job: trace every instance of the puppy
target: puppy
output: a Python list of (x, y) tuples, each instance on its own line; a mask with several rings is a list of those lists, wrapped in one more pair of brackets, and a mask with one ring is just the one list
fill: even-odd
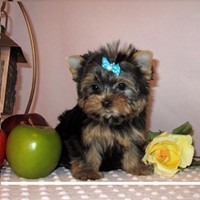
[(108, 170), (121, 169), (134, 175), (147, 175), (152, 173), (152, 167), (144, 164), (141, 160), (144, 155), (145, 140), (146, 134), (146, 110), (149, 91), (149, 83), (152, 77), (152, 52), (148, 51), (140, 51), (136, 49), (131, 45), (120, 48), (120, 42), (116, 42), (102, 47), (95, 51), (90, 51), (82, 56), (78, 55), (68, 57), (70, 69), (73, 79), (77, 84), (78, 103), (73, 109), (66, 111), (59, 116), (59, 123), (56, 128), (61, 137), (63, 147), (61, 159), (60, 163), (71, 170), (72, 175), (77, 179), (84, 180), (95, 180), (103, 177), (102, 171)]

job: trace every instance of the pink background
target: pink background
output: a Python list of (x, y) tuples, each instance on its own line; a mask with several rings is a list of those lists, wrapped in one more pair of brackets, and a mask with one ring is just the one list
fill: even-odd
[[(133, 43), (136, 48), (152, 50), (154, 54), (155, 74), (155, 79), (152, 83), (153, 88), (152, 93), (148, 123), (148, 127), (154, 131), (161, 130), (170, 130), (188, 120), (192, 123), (194, 130), (194, 139), (198, 156), (200, 153), (200, 104), (199, 104), (200, 92), (200, 1), (190, 0), (82, 0), (24, 0), (23, 2), (32, 22), (36, 36), (39, 54), (39, 78), (37, 90), (31, 112), (36, 112), (42, 114), (53, 128), (58, 123), (57, 116), (66, 109), (72, 108), (76, 103), (77, 98), (75, 85), (72, 79), (66, 63), (66, 56), (73, 54), (82, 54), (99, 47), (99, 46), (115, 40), (121, 39), (122, 43)], [(21, 46), (26, 57), (29, 62), (29, 66), (25, 65), (20, 65), (17, 87), (17, 99), (14, 114), (24, 112), (30, 91), (31, 79), (32, 71), (30, 67), (32, 65), (30, 44), (28, 35), (22, 14), (16, 2), (12, 2), (9, 7), (9, 21), (8, 34)]]

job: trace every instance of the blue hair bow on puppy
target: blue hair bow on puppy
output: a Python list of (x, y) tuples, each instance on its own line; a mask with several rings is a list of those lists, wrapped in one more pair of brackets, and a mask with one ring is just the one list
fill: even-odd
[(106, 57), (102, 57), (102, 65), (103, 69), (108, 70), (106, 71), (111, 71), (116, 75), (118, 76), (120, 73), (121, 69), (119, 64), (110, 63)]

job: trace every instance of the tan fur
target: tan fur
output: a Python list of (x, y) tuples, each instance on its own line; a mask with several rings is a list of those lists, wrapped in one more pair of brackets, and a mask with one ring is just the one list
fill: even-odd
[(121, 145), (126, 148), (131, 146), (132, 145), (132, 141), (136, 141), (141, 142), (145, 141), (145, 137), (144, 134), (133, 127), (132, 128), (132, 133), (130, 134), (124, 134), (112, 133), (112, 132), (109, 127), (101, 125), (99, 125), (99, 124), (95, 126), (91, 124), (90, 123), (83, 131), (83, 139), (82, 137), (83, 143), (87, 146), (89, 146), (93, 144), (98, 143), (100, 144), (102, 148), (101, 151), (106, 151), (109, 147), (113, 147), (115, 141), (120, 145)]
[(138, 168), (138, 153), (136, 149), (135, 150), (134, 146), (133, 146), (128, 149), (127, 150), (124, 154), (123, 156), (122, 167), (124, 170), (130, 173), (131, 173), (132, 170)]
[(144, 99), (142, 99), (138, 101), (134, 104), (135, 112), (136, 110), (136, 115), (138, 115), (144, 108), (147, 104), (146, 100)]
[(100, 145), (99, 148), (97, 143), (96, 145), (94, 145), (90, 146), (90, 147), (87, 153), (86, 158), (88, 164), (96, 171), (98, 171), (101, 164), (101, 158), (100, 153), (101, 149)]
[[(91, 124), (84, 129), (83, 134), (83, 143), (87, 146), (94, 145), (99, 148), (98, 149), (100, 153), (106, 151), (108, 147), (112, 147), (114, 144), (114, 136), (111, 132), (109, 128), (106, 126), (102, 126), (98, 124), (99, 125), (94, 126)], [(99, 147), (97, 144), (97, 143), (101, 145)]]
[(88, 114), (93, 113), (97, 113), (102, 114), (106, 112), (102, 106), (102, 101), (106, 98), (110, 99), (112, 102), (112, 107), (108, 109), (107, 115), (108, 113), (113, 114), (117, 114), (115, 115), (121, 114), (123, 115), (133, 117), (131, 116), (136, 116), (143, 110), (147, 103), (146, 100), (143, 99), (139, 100), (132, 105), (127, 101), (129, 100), (123, 97), (124, 96), (108, 95), (92, 95), (87, 99), (89, 100), (85, 101), (82, 99), (79, 100), (79, 106), (83, 108), (84, 111), (87, 111)]
[(125, 134), (113, 133), (110, 129), (110, 128), (106, 126), (100, 125), (99, 124), (95, 126), (90, 124), (83, 131), (83, 135), (82, 140), (84, 144), (84, 145), (89, 147), (89, 149), (86, 156), (88, 162), (92, 167), (93, 169), (98, 170), (101, 164), (101, 154), (103, 154), (108, 148), (112, 148), (114, 145), (116, 143), (123, 147), (123, 148), (127, 150), (125, 154), (124, 155), (123, 163), (123, 167), (126, 171), (130, 171), (133, 167), (137, 165), (138, 161), (138, 154), (137, 149), (134, 148), (134, 140), (141, 142), (145, 141), (144, 140), (144, 134), (140, 132), (133, 127), (132, 128), (132, 133), (130, 134)]
[(101, 103), (102, 99), (102, 97), (95, 95), (91, 95), (87, 101), (85, 101), (82, 99), (78, 100), (80, 101), (78, 102), (80, 107), (83, 108), (84, 111), (87, 111), (87, 113), (97, 112), (101, 112), (102, 107)]
[(89, 73), (89, 75), (88, 73), (86, 77), (84, 77), (84, 78), (81, 82), (82, 87), (86, 85), (94, 83), (93, 82), (94, 78), (93, 74)]

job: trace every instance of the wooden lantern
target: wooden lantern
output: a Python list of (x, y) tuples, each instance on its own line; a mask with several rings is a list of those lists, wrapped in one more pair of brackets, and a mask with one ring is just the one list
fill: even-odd
[(12, 114), (15, 100), (15, 93), (16, 95), (15, 87), (17, 79), (17, 63), (27, 63), (27, 62), (20, 47), (11, 39), (4, 33), (6, 32), (2, 32), (0, 35), (0, 114)]

